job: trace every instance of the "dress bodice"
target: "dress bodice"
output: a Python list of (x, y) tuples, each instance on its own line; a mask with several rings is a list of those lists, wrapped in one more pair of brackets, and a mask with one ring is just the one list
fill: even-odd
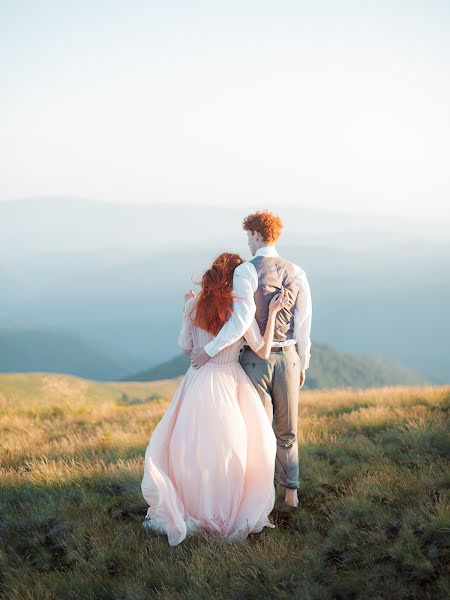
[[(178, 344), (183, 350), (190, 350), (204, 347), (207, 344), (214, 339), (214, 335), (194, 325), (195, 313), (195, 299), (191, 299), (186, 302), (184, 310), (182, 325), (179, 337)], [(253, 322), (245, 335), (230, 345), (219, 352), (209, 360), (207, 364), (228, 364), (237, 362), (242, 344), (245, 336), (247, 342), (255, 351), (261, 347), (263, 343), (263, 339), (255, 319)]]
[[(209, 363), (216, 364), (226, 364), (236, 362), (238, 359), (240, 350), (242, 346), (243, 338), (240, 339), (216, 354), (215, 356), (210, 359)], [(202, 348), (215, 337), (210, 333), (193, 325), (193, 336), (194, 348)]]

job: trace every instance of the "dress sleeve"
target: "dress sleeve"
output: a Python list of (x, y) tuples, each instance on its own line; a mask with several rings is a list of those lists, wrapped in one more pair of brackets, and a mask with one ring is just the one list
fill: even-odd
[(258, 324), (254, 318), (250, 327), (244, 335), (244, 337), (250, 347), (255, 353), (264, 345), (264, 341), (262, 336)]
[(185, 304), (183, 312), (183, 317), (180, 331), (178, 341), (178, 345), (185, 351), (190, 351), (194, 348), (193, 339), (193, 333), (192, 320), (190, 314), (194, 304), (195, 299), (189, 299)]

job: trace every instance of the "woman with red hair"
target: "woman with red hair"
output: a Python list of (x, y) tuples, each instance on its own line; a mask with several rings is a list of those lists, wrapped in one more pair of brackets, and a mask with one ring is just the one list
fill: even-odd
[[(165, 414), (155, 429), (145, 452), (144, 474), (141, 487), (143, 495), (149, 506), (143, 525), (150, 530), (166, 534), (170, 545), (174, 546), (183, 541), (188, 534), (199, 531), (208, 531), (230, 542), (244, 540), (249, 533), (259, 532), (265, 527), (275, 527), (267, 520), (275, 502), (274, 478), (276, 439), (258, 394), (238, 360), (243, 337), (218, 354), (200, 369), (190, 368), (181, 382)], [(209, 343), (232, 314), (233, 297), (232, 290), (234, 269), (244, 262), (238, 254), (222, 253), (203, 275), (199, 297), (188, 291), (185, 297), (185, 307), (179, 345), (188, 353)], [(263, 338), (255, 320), (244, 336), (245, 341), (262, 358), (268, 358), (273, 339), (276, 313), (282, 309), (287, 299), (283, 289), (271, 300), (267, 325)]]

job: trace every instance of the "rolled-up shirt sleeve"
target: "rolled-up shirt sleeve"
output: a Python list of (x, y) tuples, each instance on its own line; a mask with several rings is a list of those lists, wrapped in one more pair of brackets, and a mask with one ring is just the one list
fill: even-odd
[(205, 352), (212, 357), (244, 336), (250, 327), (256, 312), (256, 307), (254, 297), (258, 284), (258, 279), (255, 267), (249, 261), (240, 265), (235, 269), (233, 277), (233, 313), (213, 340), (204, 347)]
[(297, 282), (299, 286), (299, 293), (297, 298), (294, 316), (294, 331), (297, 347), (301, 362), (302, 369), (306, 369), (309, 367), (311, 342), (310, 337), (312, 317), (312, 304), (310, 286), (305, 272), (295, 264)]

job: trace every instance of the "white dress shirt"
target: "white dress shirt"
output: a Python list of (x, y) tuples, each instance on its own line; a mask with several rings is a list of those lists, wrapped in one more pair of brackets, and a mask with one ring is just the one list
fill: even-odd
[[(243, 337), (251, 325), (256, 313), (256, 307), (254, 295), (258, 287), (258, 277), (256, 269), (251, 262), (247, 261), (236, 268), (234, 272), (233, 283), (233, 295), (235, 299), (233, 303), (233, 313), (213, 340), (204, 347), (205, 352), (212, 357), (222, 350)], [(281, 342), (274, 342), (272, 346), (282, 346), (296, 344), (301, 361), (302, 370), (309, 368), (311, 342), (310, 337), (312, 313), (312, 306), (310, 288), (305, 272), (301, 267), (292, 263), (295, 270), (296, 281), (299, 287), (299, 292), (294, 310), (294, 339)], [(275, 257), (279, 255), (274, 246), (264, 246), (257, 251), (255, 256)]]

